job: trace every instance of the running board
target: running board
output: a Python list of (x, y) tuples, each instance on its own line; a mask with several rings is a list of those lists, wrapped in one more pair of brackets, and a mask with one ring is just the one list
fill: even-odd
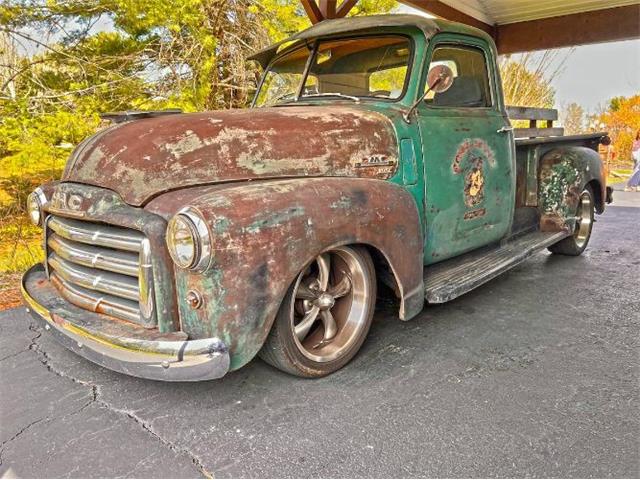
[(537, 231), (516, 238), (504, 244), (489, 248), (483, 248), (425, 268), (424, 273), (425, 297), (428, 303), (445, 303), (487, 282), (524, 261), (536, 253), (556, 243), (569, 235), (565, 232), (543, 232)]

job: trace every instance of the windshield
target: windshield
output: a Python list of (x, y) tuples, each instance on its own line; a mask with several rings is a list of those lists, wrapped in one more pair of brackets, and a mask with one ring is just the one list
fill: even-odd
[(265, 74), (261, 87), (256, 96), (255, 106), (262, 107), (312, 98), (333, 96), (347, 98), (357, 102), (360, 98), (398, 99), (403, 95), (411, 52), (410, 40), (405, 37), (397, 36), (380, 37), (319, 41), (308, 47), (299, 48), (282, 56), (273, 62)]

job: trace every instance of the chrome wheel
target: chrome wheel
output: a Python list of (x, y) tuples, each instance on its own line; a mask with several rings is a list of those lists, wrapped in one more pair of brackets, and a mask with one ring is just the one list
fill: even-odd
[(593, 221), (592, 214), (593, 208), (592, 199), (590, 193), (586, 190), (581, 193), (576, 216), (576, 221), (574, 235), (575, 241), (578, 248), (584, 248), (589, 239)]
[(588, 184), (579, 196), (575, 217), (574, 233), (547, 248), (553, 253), (562, 255), (575, 256), (581, 255), (586, 248), (590, 239), (594, 221), (594, 215), (595, 207), (593, 191)]
[(294, 284), (293, 297), (290, 312), (290, 325), (295, 343), (299, 350), (306, 358), (319, 363), (329, 362), (338, 358), (354, 346), (368, 327), (371, 311), (372, 279), (362, 257), (349, 247), (339, 247), (321, 254), (299, 275)]

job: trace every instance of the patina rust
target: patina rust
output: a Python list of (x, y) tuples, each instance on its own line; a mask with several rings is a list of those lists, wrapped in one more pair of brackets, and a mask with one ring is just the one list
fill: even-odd
[(201, 184), (269, 178), (311, 176), (345, 176), (386, 179), (391, 177), (396, 168), (363, 168), (371, 158), (383, 158), (389, 166), (396, 166), (398, 161), (398, 147), (392, 123), (387, 117), (365, 109), (337, 105), (318, 107), (288, 107), (175, 115), (129, 122), (103, 132), (90, 141), (80, 145), (72, 155), (62, 180), (99, 186), (118, 192), (128, 204), (139, 206), (164, 191)]
[[(185, 347), (204, 355), (216, 372), (176, 374), (171, 379), (216, 378), (249, 362), (263, 346), (289, 287), (319, 255), (335, 247), (353, 246), (372, 255), (377, 277), (392, 287), (399, 298), (399, 318), (407, 320), (421, 312), (426, 297), (433, 301), (447, 301), (484, 283), (539, 250), (572, 236), (579, 197), (587, 185), (593, 189), (596, 212), (602, 213), (607, 195), (603, 166), (596, 149), (604, 134), (516, 140), (510, 132), (499, 82), (494, 82), (495, 104), (468, 114), (469, 109), (433, 107), (420, 100), (434, 47), (462, 34), (474, 38), (474, 48), (482, 48), (496, 76), (495, 46), (484, 33), (445, 22), (402, 15), (322, 23), (292, 39), (296, 42), (324, 35), (332, 36), (353, 31), (402, 33), (412, 40), (413, 54), (404, 96), (395, 101), (378, 99), (320, 98), (293, 106), (174, 115), (128, 121), (106, 129), (81, 143), (70, 158), (61, 181), (42, 186), (43, 214), (141, 231), (149, 245), (157, 323), (143, 326), (112, 317), (98, 304), (84, 309), (65, 300), (59, 280), (37, 266), (24, 276), (25, 299), (38, 315), (70, 330), (77, 328), (119, 349), (123, 342), (153, 352), (166, 342), (184, 341)], [(211, 259), (197, 271), (176, 267), (165, 242), (168, 222), (185, 209), (195, 214), (210, 243)], [(118, 358), (98, 348), (98, 363), (130, 374), (132, 367), (118, 369)], [(266, 63), (286, 47), (283, 43), (260, 53), (258, 59)], [(162, 379), (155, 363), (147, 377)], [(206, 343), (204, 350), (191, 342)]]
[[(400, 293), (402, 318), (409, 318), (420, 312), (424, 299), (422, 265), (414, 259), (420, 258), (423, 244), (417, 207), (411, 195), (402, 188), (388, 182), (369, 179), (329, 178), (310, 178), (238, 184), (225, 188), (205, 187), (165, 194), (151, 202), (146, 209), (167, 217), (175, 213), (176, 207), (186, 200), (201, 212), (215, 238), (214, 265), (203, 275), (181, 270), (176, 271), (182, 328), (195, 338), (217, 336), (230, 346), (232, 369), (240, 367), (257, 353), (265, 339), (285, 291), (306, 263), (328, 248), (340, 245), (363, 244), (374, 248), (386, 258), (394, 274)], [(194, 310), (183, 299), (191, 289), (206, 293), (203, 308)]]
[(596, 210), (599, 214), (604, 210), (606, 195), (606, 184), (604, 180), (604, 167), (597, 152), (589, 148), (581, 147), (558, 147), (547, 152), (541, 159), (541, 164), (539, 176), (539, 207), (541, 215), (540, 226), (541, 231), (573, 231), (575, 224), (575, 215), (580, 195), (586, 186), (590, 185), (594, 192), (596, 203)]

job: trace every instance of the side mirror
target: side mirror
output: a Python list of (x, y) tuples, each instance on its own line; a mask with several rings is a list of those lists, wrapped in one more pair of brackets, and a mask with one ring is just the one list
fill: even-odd
[(442, 93), (448, 90), (452, 86), (454, 78), (453, 71), (447, 65), (441, 64), (432, 67), (428, 73), (427, 80), (428, 90), (437, 93)]
[(410, 107), (408, 111), (402, 114), (405, 121), (410, 124), (412, 114), (420, 103), (425, 100), (429, 92), (442, 93), (448, 90), (452, 86), (454, 79), (454, 74), (450, 67), (442, 64), (432, 67), (428, 73), (427, 80), (427, 87), (423, 95)]

